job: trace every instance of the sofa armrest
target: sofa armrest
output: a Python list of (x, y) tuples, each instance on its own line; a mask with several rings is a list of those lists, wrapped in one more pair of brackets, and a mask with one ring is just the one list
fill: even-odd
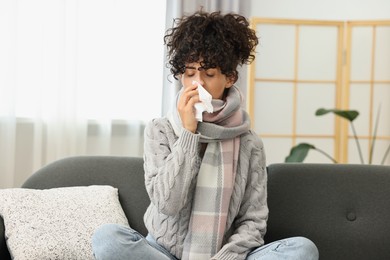
[(0, 234), (2, 234), (0, 240), (0, 259), (5, 260), (11, 260), (10, 254), (9, 253), (8, 248), (6, 244), (4, 233), (5, 231), (4, 222), (2, 217), (0, 217)]

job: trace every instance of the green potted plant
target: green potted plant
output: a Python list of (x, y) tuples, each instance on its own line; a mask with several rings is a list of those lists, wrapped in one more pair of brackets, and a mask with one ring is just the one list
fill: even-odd
[[(355, 110), (326, 109), (321, 108), (316, 111), (315, 115), (320, 116), (332, 113), (349, 121), (353, 134), (358, 151), (361, 164), (365, 164), (359, 140), (353, 122), (358, 116), (359, 112)], [(338, 163), (334, 158), (324, 151), (318, 148), (311, 144), (307, 143), (300, 143), (290, 149), (290, 154), (285, 158), (285, 162), (303, 162), (311, 149), (321, 153), (328, 158), (334, 163)], [(375, 144), (379, 118), (380, 109), (379, 109), (376, 121), (369, 154), (368, 164), (372, 164), (372, 160)], [(390, 144), (384, 154), (381, 164), (384, 164), (385, 161), (390, 152)]]

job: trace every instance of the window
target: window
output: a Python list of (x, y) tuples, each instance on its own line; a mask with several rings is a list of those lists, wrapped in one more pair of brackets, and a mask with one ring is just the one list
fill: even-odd
[(76, 114), (80, 117), (92, 119), (106, 118), (147, 120), (160, 115), (162, 90), (164, 49), (163, 38), (165, 27), (165, 1), (148, 2), (143, 1), (107, 0), (62, 1), (46, 0), (34, 1), (1, 1), (0, 6), (0, 34), (3, 38), (0, 42), (0, 115), (14, 114), (18, 117), (49, 117), (59, 114)]

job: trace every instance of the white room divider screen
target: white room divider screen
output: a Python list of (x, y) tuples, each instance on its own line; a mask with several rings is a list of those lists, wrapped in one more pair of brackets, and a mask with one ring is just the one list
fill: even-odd
[[(381, 163), (390, 141), (390, 21), (364, 21), (355, 22), (252, 18), (252, 26), (257, 32), (260, 39), (255, 62), (250, 65), (249, 74), (249, 84), (247, 94), (247, 104), (254, 130), (262, 137), (266, 147), (268, 163), (283, 162), (293, 146), (299, 143), (309, 143), (328, 153), (338, 162), (361, 163), (350, 123), (345, 119), (332, 115), (316, 116), (315, 113), (318, 108), (359, 110), (360, 114), (353, 123), (358, 136), (365, 163)], [(314, 151), (309, 153), (305, 162), (332, 162), (326, 157)], [(372, 138), (375, 133), (376, 116), (380, 106), (381, 110), (374, 152), (370, 160)], [(385, 163), (389, 164), (390, 160), (387, 156)]]

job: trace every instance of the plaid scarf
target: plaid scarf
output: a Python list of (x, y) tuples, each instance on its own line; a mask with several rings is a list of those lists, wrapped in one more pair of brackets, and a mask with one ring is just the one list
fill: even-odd
[[(192, 259), (200, 260), (209, 259), (221, 249), (224, 236), (229, 205), (235, 181), (240, 142), (240, 135), (249, 130), (249, 118), (245, 112), (241, 109), (241, 104), (242, 98), (239, 90), (234, 86), (229, 89), (225, 100), (213, 100), (214, 113), (203, 113), (203, 122), (198, 123), (198, 131), (201, 135), (200, 142), (204, 142), (208, 143), (197, 178), (188, 231), (185, 239), (182, 258), (183, 260)], [(168, 117), (176, 133), (180, 136), (181, 126), (180, 118), (175, 105)], [(177, 98), (178, 101), (181, 92), (179, 92)]]

